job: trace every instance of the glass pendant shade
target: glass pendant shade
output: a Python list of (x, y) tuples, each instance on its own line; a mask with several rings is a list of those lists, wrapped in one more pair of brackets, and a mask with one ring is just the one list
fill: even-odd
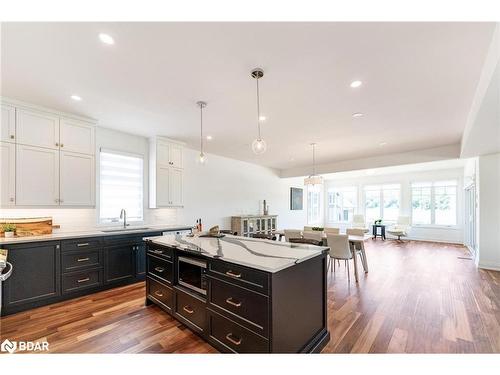
[(207, 159), (204, 153), (200, 153), (200, 154), (197, 160), (198, 163), (203, 165), (206, 164), (207, 160)]
[(265, 141), (262, 139), (255, 139), (252, 143), (252, 149), (255, 154), (260, 155), (258, 154), (263, 154), (266, 150), (267, 149), (267, 145)]
[(312, 175), (304, 179), (304, 185), (319, 185), (323, 184), (323, 178), (322, 176)]

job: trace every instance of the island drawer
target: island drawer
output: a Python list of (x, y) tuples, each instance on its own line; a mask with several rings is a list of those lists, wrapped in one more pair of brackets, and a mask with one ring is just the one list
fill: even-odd
[(155, 243), (147, 242), (147, 250), (148, 254), (152, 254), (163, 258), (167, 260), (173, 260), (173, 250), (170, 248), (154, 244)]
[(206, 305), (205, 301), (200, 298), (196, 297), (181, 290), (176, 288), (175, 291), (176, 304), (175, 302), (176, 310), (176, 315), (182, 318), (188, 322), (191, 327), (197, 331), (202, 332), (205, 330), (206, 320)]
[(166, 310), (170, 312), (172, 311), (173, 301), (173, 289), (168, 286), (161, 283), (154, 279), (147, 277), (146, 281), (147, 295), (149, 299), (153, 301), (161, 307)]
[(269, 352), (269, 341), (262, 337), (231, 320), (207, 308), (208, 328), (208, 337), (227, 350), (236, 353), (264, 353)]
[(94, 249), (102, 247), (102, 242), (100, 237), (92, 237), (88, 238), (82, 238), (78, 239), (66, 240), (61, 241), (61, 250), (62, 252), (79, 250)]
[(269, 312), (268, 297), (259, 293), (213, 278), (209, 278), (209, 304), (233, 315), (237, 318), (243, 319), (250, 329), (264, 336), (268, 337), (268, 330)]
[(173, 280), (173, 263), (157, 256), (152, 255), (148, 252), (147, 259), (147, 271), (148, 275), (152, 275), (158, 278), (167, 283), (172, 284)]
[(226, 262), (210, 261), (208, 269), (209, 273), (222, 279), (230, 282), (259, 292), (267, 295), (269, 288), (269, 275), (264, 272)]
[(103, 274), (102, 269), (91, 269), (93, 270), (82, 271), (71, 273), (66, 274), (62, 276), (62, 288), (63, 294), (71, 293), (77, 291), (93, 287), (99, 286), (103, 284)]
[(86, 269), (90, 268), (94, 268), (102, 266), (102, 251), (99, 249), (88, 249), (90, 250), (78, 251), (73, 251), (62, 253), (61, 257), (62, 259), (62, 272), (64, 273)]

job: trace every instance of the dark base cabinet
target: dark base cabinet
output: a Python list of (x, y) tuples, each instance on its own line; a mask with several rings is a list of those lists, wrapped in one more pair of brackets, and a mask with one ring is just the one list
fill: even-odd
[(176, 283), (178, 270), (176, 266), (178, 255), (186, 256), (182, 251), (148, 242), (146, 305), (155, 304), (184, 324), (222, 352), (237, 353), (319, 353), (331, 337), (327, 330), (326, 281), (326, 254), (321, 255), (275, 273), (270, 273), (210, 258), (203, 258), (207, 263), (207, 296), (193, 292)]
[(11, 277), (2, 283), (2, 316), (22, 311), (103, 290), (144, 280), (146, 272), (146, 249), (142, 238), (146, 236), (160, 236), (160, 232), (140, 233), (87, 238), (71, 239), (59, 241), (36, 242), (1, 246), (9, 250), (8, 259), (13, 265), (13, 272)]

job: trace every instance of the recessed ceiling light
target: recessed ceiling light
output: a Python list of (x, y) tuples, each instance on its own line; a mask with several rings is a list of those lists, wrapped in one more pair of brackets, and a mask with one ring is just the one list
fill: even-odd
[(362, 113), (355, 113), (351, 115), (353, 116), (351, 117), (356, 118), (364, 116), (364, 114)]
[(101, 42), (109, 45), (113, 45), (115, 43), (113, 38), (108, 34), (102, 33), (99, 34), (99, 40), (100, 38)]
[(357, 88), (361, 86), (362, 85), (362, 81), (358, 80), (354, 80), (356, 81), (351, 82), (350, 87), (353, 88)]
[(71, 99), (73, 99), (75, 101), (81, 101), (82, 99), (80, 96), (76, 95), (71, 95)]
[(387, 142), (382, 142), (378, 145), (383, 146), (387, 145)]
[(260, 121), (266, 121), (267, 117), (263, 115), (262, 114), (259, 118)]
[(206, 139), (210, 141), (211, 140), (214, 138), (210, 135), (207, 135)]

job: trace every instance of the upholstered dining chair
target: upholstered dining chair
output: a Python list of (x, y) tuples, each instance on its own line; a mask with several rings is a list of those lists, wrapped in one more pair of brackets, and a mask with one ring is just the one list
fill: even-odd
[(289, 229), (285, 229), (284, 232), (285, 236), (285, 240), (286, 242), (290, 242), (289, 240), (292, 238), (302, 238), (302, 232), (301, 230)]
[(328, 234), (340, 234), (340, 230), (339, 228), (331, 227), (325, 227), (324, 230), (325, 233)]
[(311, 226), (304, 226), (304, 231), (313, 231), (313, 227)]
[(402, 241), (401, 238), (407, 236), (407, 233), (410, 227), (410, 217), (408, 216), (399, 216), (396, 224), (392, 226), (387, 229), (387, 233), (397, 237), (397, 241)]
[(321, 246), (323, 244), (322, 241), (314, 240), (315, 239), (301, 238), (290, 238), (289, 242), (291, 243), (308, 244), (317, 246)]
[(349, 262), (352, 258), (352, 254), (349, 243), (348, 235), (327, 234), (327, 239), (328, 245), (330, 249), (329, 251), (330, 261), (328, 267), (330, 267), (331, 271), (335, 272), (335, 260), (344, 260), (347, 269), (348, 275), (348, 280), (350, 283), (350, 271)]
[[(364, 242), (360, 242), (353, 245), (356, 252), (360, 257), (363, 264), (366, 264), (366, 259), (364, 259), (365, 255), (363, 249), (364, 251)], [(346, 232), (347, 235), (360, 236), (364, 237), (365, 233), (364, 229), (358, 228), (348, 228), (347, 227)]]
[(354, 214), (353, 217), (352, 228), (355, 229), (363, 229), (365, 234), (369, 232), (369, 228), (366, 227), (366, 223), (364, 215), (360, 214)]
[(323, 239), (323, 232), (321, 231), (304, 231), (303, 234), (303, 238), (310, 239), (318, 241), (322, 241)]

